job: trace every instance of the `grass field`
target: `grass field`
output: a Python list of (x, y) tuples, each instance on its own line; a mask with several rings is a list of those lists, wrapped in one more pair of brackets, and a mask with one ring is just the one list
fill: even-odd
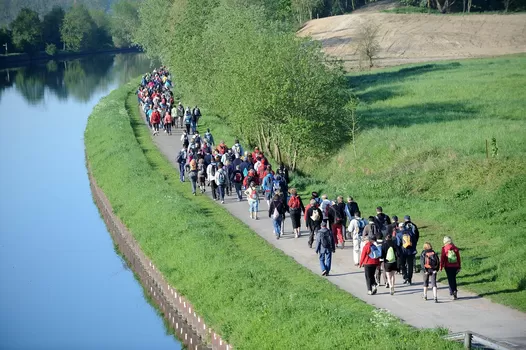
[(132, 82), (113, 92), (96, 106), (88, 121), (85, 137), (87, 156), (98, 184), (108, 196), (115, 212), (132, 232), (142, 248), (172, 285), (189, 298), (199, 313), (237, 349), (366, 349), (370, 348), (425, 349), (438, 346), (442, 349), (461, 348), (458, 344), (440, 340), (444, 330), (416, 330), (362, 302), (299, 265), (291, 258), (271, 246), (207, 197), (191, 196), (186, 185), (179, 183), (177, 174), (170, 163), (158, 151), (138, 114), (135, 97), (129, 93), (137, 86)]
[[(526, 54), (499, 58), (429, 64), (375, 71), (349, 76), (350, 85), (362, 102), (358, 109), (360, 133), (356, 140), (356, 157), (350, 145), (342, 145), (330, 156), (322, 160), (306, 159), (302, 164), (302, 176), (295, 177), (294, 184), (304, 193), (314, 190), (327, 193), (332, 197), (339, 194), (353, 195), (360, 205), (364, 216), (373, 215), (375, 206), (382, 205), (386, 214), (402, 216), (408, 213), (422, 229), (421, 245), (428, 240), (439, 250), (444, 235), (451, 235), (461, 249), (463, 260), (463, 269), (459, 276), (461, 288), (466, 288), (498, 302), (526, 312), (526, 266), (521, 262), (526, 253), (524, 238), (526, 229)], [(486, 158), (486, 139), (489, 145), (489, 159)], [(492, 138), (496, 139), (497, 150), (493, 150)]]

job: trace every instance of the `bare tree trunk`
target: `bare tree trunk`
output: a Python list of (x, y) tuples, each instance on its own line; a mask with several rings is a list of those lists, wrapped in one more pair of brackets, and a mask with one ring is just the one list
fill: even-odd
[(297, 160), (297, 149), (295, 149), (294, 152), (291, 168), (292, 171), (295, 171), (296, 170)]
[(470, 13), (470, 11), (472, 4), (472, 0), (468, 0), (467, 7), (467, 12)]

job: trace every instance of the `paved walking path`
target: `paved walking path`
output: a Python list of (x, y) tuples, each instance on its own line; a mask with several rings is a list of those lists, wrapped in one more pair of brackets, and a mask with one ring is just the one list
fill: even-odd
[[(395, 296), (391, 296), (388, 289), (382, 286), (374, 296), (367, 295), (363, 270), (353, 266), (352, 246), (348, 246), (342, 250), (338, 248), (333, 256), (331, 274), (328, 280), (360, 299), (378, 308), (386, 309), (412, 326), (422, 328), (445, 327), (454, 332), (471, 331), (496, 340), (513, 349), (526, 349), (526, 314), (495, 303), (471, 293), (459, 290), (459, 300), (450, 302), (447, 285), (439, 285), (438, 304), (432, 302), (432, 292), (427, 293), (431, 300), (423, 301), (421, 276), (415, 274), (412, 286), (403, 286), (401, 275), (397, 275)], [(276, 240), (268, 213), (268, 207), (264, 200), (260, 202), (259, 220), (250, 220), (247, 201), (238, 202), (235, 196), (226, 196), (224, 206), (229, 212), (246, 224), (263, 238), (307, 268), (317, 274), (321, 273), (317, 254), (307, 246), (308, 234), (304, 234), (296, 240), (292, 232), (291, 220), (287, 217), (285, 223), (285, 233), (280, 240)], [(176, 157), (181, 148), (182, 129), (176, 128), (171, 136), (161, 131), (158, 136), (153, 137), (155, 143), (177, 170)], [(211, 196), (211, 189), (207, 186), (207, 195)], [(213, 135), (217, 141), (222, 135)], [(188, 191), (191, 192), (191, 187), (188, 182)], [(303, 234), (307, 229), (303, 227)]]

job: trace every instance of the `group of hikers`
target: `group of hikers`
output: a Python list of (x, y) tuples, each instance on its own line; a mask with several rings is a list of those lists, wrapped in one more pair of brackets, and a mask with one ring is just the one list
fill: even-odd
[(202, 137), (197, 128), (201, 114), (198, 107), (184, 109), (180, 101), (176, 106), (171, 88), (171, 76), (164, 66), (144, 76), (137, 92), (138, 99), (146, 116), (146, 122), (156, 136), (161, 128), (170, 136), (173, 127), (184, 128), (181, 137), (182, 146), (175, 160), (179, 166), (180, 182), (190, 181), (193, 195), (206, 192), (206, 188), (210, 187), (213, 199), (225, 204), (225, 196), (235, 196), (238, 201), (247, 200), (250, 218), (259, 221), (260, 203), (262, 199), (266, 200), (268, 217), (272, 220), (273, 233), (278, 241), (284, 233), (286, 213), (290, 217), (294, 238), (300, 237), (302, 217), (309, 231), (308, 244), (318, 255), (323, 276), (330, 275), (332, 256), (338, 246), (343, 250), (346, 242), (352, 242), (354, 265), (364, 269), (367, 292), (370, 296), (376, 294), (383, 281), (392, 296), (395, 292), (395, 277), (397, 273), (402, 275), (404, 285), (412, 285), (414, 272), (422, 271), (423, 281), (423, 299), (427, 300), (428, 287), (432, 289), (434, 302), (438, 302), (437, 287), (437, 273), (445, 269), (451, 299), (457, 299), (456, 275), (462, 269), (459, 251), (449, 236), (444, 237), (440, 257), (428, 242), (423, 243), (423, 250), (418, 255), (419, 229), (407, 214), (401, 222), (396, 215), (389, 217), (379, 205), (376, 209), (376, 214), (363, 219), (358, 205), (350, 195), (345, 203), (341, 195), (330, 201), (327, 196), (312, 192), (306, 207), (296, 189), (288, 186), (290, 180), (288, 168), (282, 163), (275, 171), (264, 153), (256, 146), (252, 152), (245, 151), (237, 139), (230, 148), (222, 139), (217, 145), (209, 128)]

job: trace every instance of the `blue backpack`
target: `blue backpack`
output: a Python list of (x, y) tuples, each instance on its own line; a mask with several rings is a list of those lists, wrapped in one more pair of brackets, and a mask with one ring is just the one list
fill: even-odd
[(381, 257), (381, 252), (380, 248), (373, 244), (371, 244), (370, 247), (371, 252), (369, 253), (369, 257), (373, 259), (377, 259)]

